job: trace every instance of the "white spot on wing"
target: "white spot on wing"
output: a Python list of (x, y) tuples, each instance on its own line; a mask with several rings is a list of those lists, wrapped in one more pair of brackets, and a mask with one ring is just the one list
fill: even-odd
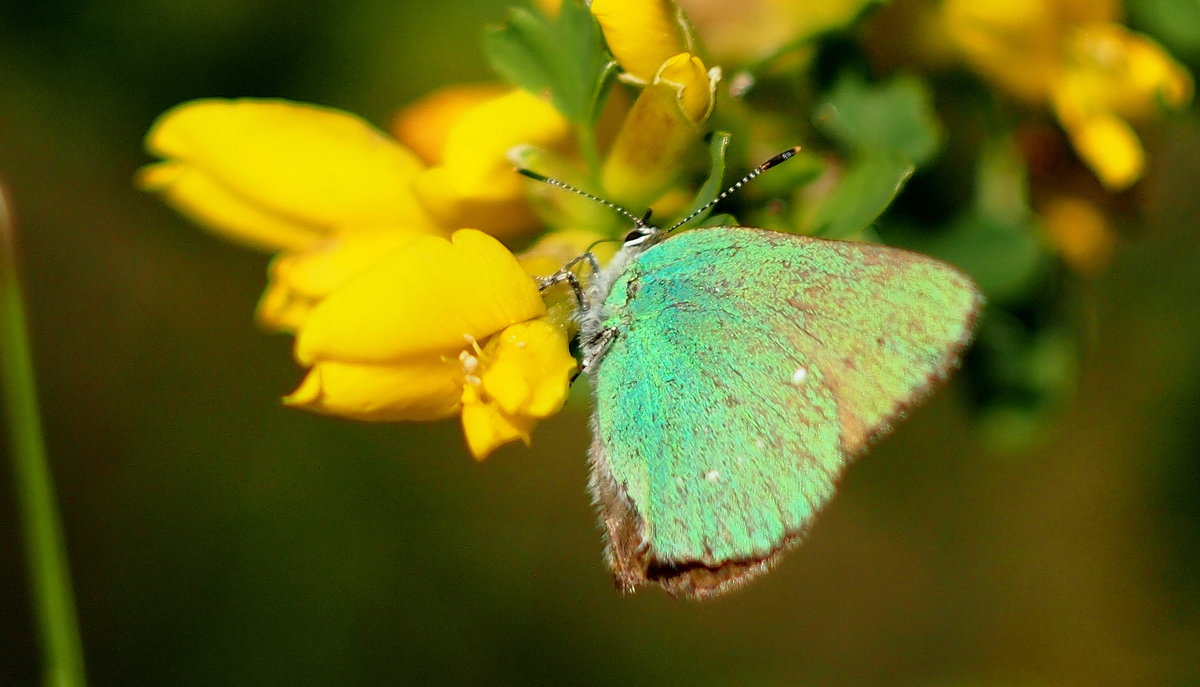
[(802, 385), (807, 378), (808, 372), (805, 367), (798, 367), (791, 377), (791, 383), (796, 386)]
[(720, 472), (714, 469), (707, 472), (704, 477), (708, 482), (712, 483), (716, 483), (720, 481), (721, 476)]

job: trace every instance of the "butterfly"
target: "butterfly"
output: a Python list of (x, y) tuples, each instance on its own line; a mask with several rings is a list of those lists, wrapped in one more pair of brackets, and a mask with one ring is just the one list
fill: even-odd
[[(819, 511), (830, 501), (843, 469), (955, 368), (970, 339), (982, 298), (970, 279), (949, 265), (923, 255), (889, 247), (816, 238), (747, 227), (713, 226), (673, 233), (638, 222), (612, 260), (595, 274), (581, 299), (580, 334), (582, 365), (595, 394), (589, 481), (607, 540), (606, 554), (618, 588), (626, 592), (655, 583), (674, 596), (696, 599), (718, 596), (769, 570), (785, 551), (802, 541)], [(793, 148), (765, 163), (729, 190), (796, 153)], [(566, 279), (567, 268), (545, 283)]]

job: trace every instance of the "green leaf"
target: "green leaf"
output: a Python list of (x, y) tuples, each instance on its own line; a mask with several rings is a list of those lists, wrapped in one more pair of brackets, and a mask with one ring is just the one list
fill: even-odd
[(546, 19), (523, 8), (512, 9), (506, 24), (487, 31), (484, 40), (485, 53), (493, 67), (503, 78), (524, 89), (536, 94), (551, 90), (556, 79), (552, 68), (558, 52), (549, 26)]
[(537, 95), (548, 94), (555, 107), (568, 119), (578, 124), (592, 125), (601, 108), (617, 66), (606, 52), (599, 28), (589, 10), (577, 0), (565, 0), (556, 21), (524, 9), (513, 9), (505, 24), (486, 33), (484, 41), (485, 52), (494, 69), (506, 80)]
[(880, 84), (870, 84), (856, 74), (847, 72), (840, 78), (826, 102), (817, 108), (814, 123), (849, 153), (843, 176), (836, 180), (836, 186), (814, 205), (803, 207), (797, 225), (802, 233), (842, 239), (862, 237), (864, 231), (883, 214), (918, 166), (932, 159), (940, 145), (941, 129), (932, 108), (927, 86), (915, 77), (900, 76)]
[(887, 209), (914, 170), (908, 158), (893, 152), (885, 151), (863, 157), (851, 165), (832, 192), (815, 208), (804, 208), (808, 221), (798, 221), (801, 233), (832, 238), (845, 239), (857, 237)]
[(565, 58), (564, 88), (571, 89), (571, 98), (580, 116), (574, 120), (592, 124), (600, 112), (609, 87), (617, 72), (617, 64), (608, 53), (598, 24), (588, 8), (580, 2), (568, 0), (562, 4), (558, 21)]
[(933, 108), (931, 95), (925, 83), (915, 76), (901, 75), (883, 83), (871, 84), (855, 73), (847, 72), (840, 77), (827, 101), (817, 108), (814, 117), (816, 126), (856, 156), (876, 155), (887, 152), (899, 153), (915, 166), (920, 166), (934, 157), (940, 145), (942, 130)]

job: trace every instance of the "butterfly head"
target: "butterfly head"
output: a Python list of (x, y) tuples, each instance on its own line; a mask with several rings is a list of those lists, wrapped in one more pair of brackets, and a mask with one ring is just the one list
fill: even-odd
[(641, 245), (645, 243), (655, 236), (663, 233), (661, 229), (650, 224), (649, 221), (653, 210), (647, 209), (643, 216), (635, 222), (634, 227), (626, 235), (623, 240), (623, 246), (628, 247)]

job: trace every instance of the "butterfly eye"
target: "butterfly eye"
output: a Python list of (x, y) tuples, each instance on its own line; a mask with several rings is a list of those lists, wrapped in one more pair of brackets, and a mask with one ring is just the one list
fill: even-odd
[(643, 226), (639, 225), (634, 228), (624, 237), (623, 242), (624, 246), (629, 246), (638, 245), (644, 242), (650, 237), (661, 230), (650, 226)]

